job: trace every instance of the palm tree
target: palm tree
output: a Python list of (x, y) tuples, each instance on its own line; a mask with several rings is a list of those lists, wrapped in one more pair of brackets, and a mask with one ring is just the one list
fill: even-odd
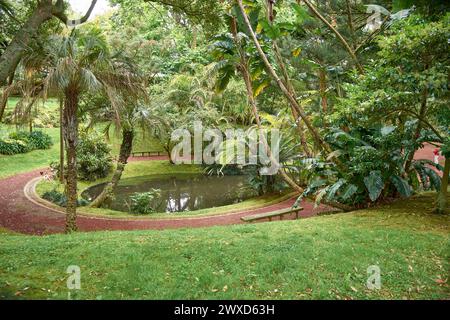
[(127, 64), (119, 62), (116, 56), (112, 56), (105, 39), (99, 30), (94, 28), (80, 30), (74, 30), (68, 37), (54, 36), (44, 47), (42, 58), (46, 71), (46, 76), (44, 80), (44, 91), (56, 90), (64, 96), (63, 120), (64, 132), (64, 139), (66, 147), (67, 170), (66, 189), (67, 200), (66, 213), (66, 232), (69, 233), (77, 230), (76, 219), (77, 197), (77, 174), (76, 151), (78, 140), (78, 118), (80, 97), (83, 93), (99, 91), (104, 92), (108, 97), (112, 106), (117, 110), (121, 109), (118, 91), (127, 92), (128, 98), (137, 94), (133, 72), (129, 71)]

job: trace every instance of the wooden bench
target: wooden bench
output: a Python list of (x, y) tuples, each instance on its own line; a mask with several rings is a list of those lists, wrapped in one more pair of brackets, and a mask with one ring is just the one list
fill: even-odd
[(132, 156), (135, 157), (141, 157), (150, 156), (148, 157), (155, 156), (161, 156), (166, 155), (166, 152), (162, 151), (141, 151), (137, 152), (132, 152)]
[(290, 208), (276, 211), (272, 212), (259, 214), (248, 216), (242, 217), (241, 220), (245, 222), (252, 222), (264, 219), (269, 219), (269, 221), (272, 221), (272, 218), (276, 217), (280, 217), (280, 220), (283, 220), (283, 216), (294, 213), (296, 214), (296, 220), (297, 218), (298, 220), (300, 211), (304, 210), (304, 208), (300, 207), (296, 208)]

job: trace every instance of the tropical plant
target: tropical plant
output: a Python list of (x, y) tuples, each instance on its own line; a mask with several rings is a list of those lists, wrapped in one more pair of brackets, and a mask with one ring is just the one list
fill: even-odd
[(52, 89), (57, 91), (64, 96), (63, 122), (64, 128), (64, 137), (67, 153), (67, 196), (68, 200), (67, 207), (66, 231), (71, 232), (77, 229), (76, 222), (77, 176), (77, 168), (78, 122), (79, 101), (82, 94), (86, 92), (98, 91), (105, 92), (114, 108), (121, 109), (118, 91), (127, 92), (127, 96), (133, 96), (136, 92), (133, 81), (130, 81), (131, 72), (124, 72), (128, 66), (111, 53), (106, 40), (99, 29), (91, 28), (73, 30), (70, 36), (66, 37), (55, 36), (44, 46), (42, 54), (36, 58), (43, 60), (40, 64), (46, 72), (46, 76), (43, 81), (45, 93)]
[[(37, 2), (27, 20), (14, 36), (13, 40), (8, 44), (0, 57), (0, 85), (6, 84), (8, 78), (13, 77), (16, 69), (22, 59), (26, 54), (26, 50), (30, 47), (37, 36), (42, 25), (48, 21), (55, 17), (65, 24), (70, 22), (66, 14), (67, 7), (63, 0), (57, 0), (54, 4), (52, 0), (42, 0)], [(78, 20), (78, 24), (86, 22), (90, 16), (96, 4), (97, 0), (92, 0), (91, 5), (85, 16)], [(5, 13), (11, 13), (12, 11), (8, 1), (3, 0), (1, 4), (0, 12)]]
[[(408, 160), (408, 155), (404, 151), (404, 141), (410, 138), (414, 127), (413, 122), (407, 126), (405, 132), (394, 126), (384, 127), (375, 126), (371, 128), (362, 127), (350, 128), (349, 132), (335, 128), (326, 138), (336, 151), (325, 161), (318, 159), (306, 159), (302, 160), (310, 182), (300, 199), (314, 195), (317, 205), (324, 201), (344, 203), (350, 207), (365, 207), (367, 203), (375, 202), (391, 198), (395, 198), (397, 194), (403, 197), (410, 197), (414, 191), (431, 189), (440, 190), (441, 181), (437, 172), (430, 167), (440, 170), (444, 169), (439, 165), (427, 160), (413, 160), (412, 171), (406, 173), (405, 164)], [(338, 157), (343, 165), (348, 170), (343, 171), (334, 164), (331, 157)]]
[(134, 193), (130, 198), (130, 202), (129, 206), (130, 208), (130, 212), (136, 214), (150, 214), (156, 212), (157, 206), (158, 206), (154, 201), (161, 197), (161, 190), (157, 189), (151, 189), (150, 191), (142, 193)]
[(102, 136), (93, 131), (87, 133), (83, 132), (80, 136), (79, 143), (77, 147), (77, 163), (78, 179), (86, 181), (95, 181), (95, 180), (107, 177), (112, 171), (113, 161), (111, 154), (111, 147), (107, 144)]
[(26, 132), (14, 132), (10, 134), (9, 138), (15, 140), (20, 140), (26, 143), (30, 151), (33, 150), (43, 150), (50, 149), (53, 145), (53, 141), (49, 135), (41, 131), (34, 131), (30, 133)]
[(30, 152), (30, 150), (26, 142), (24, 141), (12, 139), (0, 139), (0, 154), (5, 155), (13, 155)]
[[(52, 191), (45, 192), (42, 196), (43, 199), (51, 202), (61, 207), (66, 207), (67, 203), (67, 198), (65, 194), (60, 192), (56, 190), (50, 190)], [(80, 199), (76, 202), (79, 207), (88, 205), (88, 201), (84, 199)]]

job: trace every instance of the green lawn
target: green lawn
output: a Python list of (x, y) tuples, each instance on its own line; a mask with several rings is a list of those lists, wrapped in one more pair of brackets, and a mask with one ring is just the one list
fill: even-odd
[[(78, 265), (81, 269), (81, 290), (71, 296), (80, 299), (260, 299), (357, 299), (449, 299), (450, 295), (448, 286), (450, 217), (429, 214), (435, 195), (426, 194), (383, 207), (351, 213), (317, 217), (305, 220), (185, 230), (85, 233), (36, 237), (4, 234), (0, 236), (0, 298), (38, 298), (67, 299), (66, 270), (69, 265)], [(381, 268), (381, 291), (366, 290), (367, 268), (375, 264)]]
[[(54, 143), (53, 147), (48, 150), (37, 150), (29, 153), (10, 156), (0, 155), (0, 179), (9, 177), (18, 174), (31, 171), (37, 169), (48, 167), (52, 161), (58, 161), (59, 157), (59, 128), (52, 128), (50, 129), (38, 129), (47, 133), (51, 136)], [(14, 128), (0, 125), (3, 129), (4, 134), (7, 129), (10, 133)]]

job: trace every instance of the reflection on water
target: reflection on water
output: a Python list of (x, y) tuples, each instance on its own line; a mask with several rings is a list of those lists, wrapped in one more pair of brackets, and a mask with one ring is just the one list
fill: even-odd
[[(111, 209), (121, 211), (129, 211), (128, 206), (130, 196), (135, 193), (147, 192), (153, 189), (161, 189), (161, 197), (154, 202), (153, 206), (160, 212), (172, 213), (190, 211), (233, 204), (256, 196), (258, 194), (247, 183), (248, 178), (244, 176), (237, 176), (213, 177), (194, 175), (178, 175), (177, 177), (167, 176), (153, 176), (122, 180), (115, 194), (115, 199), (111, 205)], [(92, 199), (98, 195), (103, 190), (104, 184), (93, 187), (84, 192), (82, 196), (87, 199)]]

